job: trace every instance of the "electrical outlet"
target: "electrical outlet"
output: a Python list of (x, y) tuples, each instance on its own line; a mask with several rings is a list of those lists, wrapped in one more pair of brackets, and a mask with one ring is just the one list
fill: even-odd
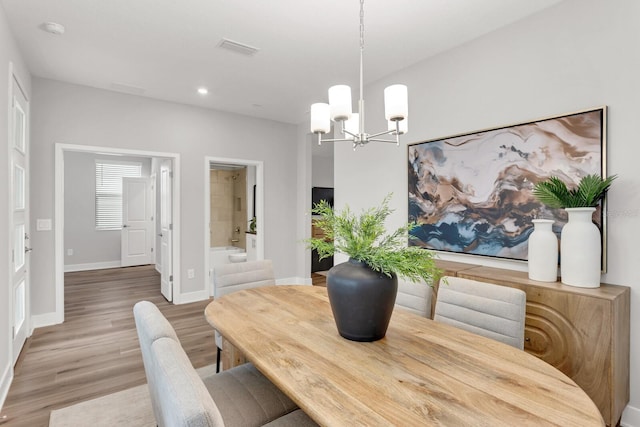
[(74, 254), (74, 250), (72, 249), (67, 249), (67, 255), (69, 256), (73, 256)]
[(188, 269), (187, 272), (188, 279), (193, 279), (195, 277), (195, 273), (194, 269)]

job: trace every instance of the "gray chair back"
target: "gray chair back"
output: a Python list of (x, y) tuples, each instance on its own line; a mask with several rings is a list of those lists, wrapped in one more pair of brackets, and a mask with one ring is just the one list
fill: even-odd
[(169, 338), (159, 338), (152, 343), (150, 354), (150, 362), (156, 376), (154, 383), (157, 389), (155, 395), (158, 400), (154, 414), (159, 427), (224, 427), (224, 422), (219, 410), (206, 387), (196, 371), (179, 343)]
[(157, 406), (158, 398), (156, 395), (155, 375), (151, 369), (150, 358), (151, 346), (154, 341), (160, 338), (171, 338), (178, 342), (179, 340), (173, 328), (169, 322), (154, 304), (148, 301), (140, 301), (134, 305), (133, 312), (146, 375), (148, 381), (151, 400), (155, 415), (159, 409)]
[(403, 279), (398, 278), (398, 292), (396, 298), (395, 306), (423, 317), (431, 318), (431, 307), (433, 291), (431, 286), (422, 281), (414, 283)]
[(455, 277), (442, 277), (438, 291), (434, 313), (434, 320), (454, 326), (507, 344), (520, 349), (524, 349), (524, 331), (526, 304), (526, 294), (519, 289)]
[(263, 286), (275, 285), (275, 278), (271, 260), (263, 260), (259, 261), (251, 261), (236, 263), (224, 264), (214, 269), (214, 299), (236, 291)]
[[(241, 290), (265, 286), (275, 285), (275, 278), (271, 260), (262, 260), (260, 261), (251, 261), (236, 263), (224, 264), (214, 269), (214, 299)], [(215, 341), (217, 349), (217, 370), (220, 370), (220, 357), (223, 344), (221, 334), (215, 329)]]

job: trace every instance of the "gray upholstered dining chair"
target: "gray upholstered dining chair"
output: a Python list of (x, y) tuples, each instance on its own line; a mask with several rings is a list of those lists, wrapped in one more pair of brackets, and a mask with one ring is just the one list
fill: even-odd
[(395, 307), (408, 311), (423, 317), (431, 318), (432, 311), (431, 307), (433, 291), (432, 287), (426, 283), (422, 281), (414, 283), (404, 279), (398, 278), (398, 290), (396, 298)]
[(520, 349), (524, 349), (524, 331), (526, 304), (526, 294), (522, 290), (463, 278), (445, 276), (441, 279), (436, 301), (433, 320), (454, 326), (510, 345)]
[[(239, 263), (224, 264), (214, 269), (214, 299), (236, 291), (264, 286), (275, 285), (275, 278), (271, 260), (262, 260), (260, 261), (250, 261)], [(220, 369), (220, 359), (222, 348), (222, 337), (216, 329), (215, 334), (215, 341), (217, 349), (217, 373)]]
[(249, 363), (230, 369), (224, 372), (201, 377), (192, 365), (171, 325), (154, 304), (148, 301), (140, 301), (134, 307), (134, 315), (154, 416), (159, 427), (181, 426), (218, 427), (232, 427), (269, 426), (273, 427), (316, 426), (316, 424), (281, 391)]

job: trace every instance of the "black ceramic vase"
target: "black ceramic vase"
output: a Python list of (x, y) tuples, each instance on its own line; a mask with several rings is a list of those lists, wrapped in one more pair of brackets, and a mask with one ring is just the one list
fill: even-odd
[(385, 336), (394, 307), (397, 291), (397, 278), (395, 274), (390, 277), (374, 271), (362, 262), (351, 259), (349, 261), (335, 266), (329, 270), (327, 277), (327, 285), (328, 295), (333, 314), (339, 334), (344, 338), (355, 341), (368, 342), (379, 340)]

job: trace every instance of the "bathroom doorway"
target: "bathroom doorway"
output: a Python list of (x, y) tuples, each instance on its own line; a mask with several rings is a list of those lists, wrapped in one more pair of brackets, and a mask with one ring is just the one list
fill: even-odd
[(262, 162), (245, 160), (216, 158), (206, 158), (205, 199), (205, 216), (207, 235), (205, 239), (205, 263), (206, 273), (205, 277), (209, 277), (210, 293), (213, 294), (213, 272), (216, 267), (223, 264), (264, 259), (263, 222), (263, 205)]
[[(234, 247), (246, 250), (245, 232), (249, 229), (250, 218), (247, 213), (252, 209), (248, 206), (249, 192), (247, 186), (248, 167), (244, 165), (231, 165), (212, 163), (210, 170), (210, 248), (225, 247)], [(251, 183), (252, 189), (255, 184)], [(255, 177), (255, 173), (251, 174)]]

